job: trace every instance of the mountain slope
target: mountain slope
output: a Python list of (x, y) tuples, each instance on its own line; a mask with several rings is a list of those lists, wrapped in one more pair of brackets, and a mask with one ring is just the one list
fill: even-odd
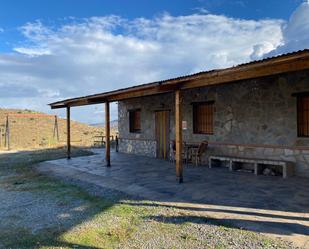
[[(66, 144), (66, 120), (58, 117), (57, 118), (59, 137), (59, 142), (57, 138), (55, 120), (56, 120), (55, 116), (36, 112), (29, 110), (7, 109), (0, 109), (0, 149), (4, 149), (5, 142), (6, 120), (8, 115), (9, 119), (10, 141), (10, 149), (30, 149), (39, 148), (58, 147)], [(104, 135), (104, 129), (99, 127), (95, 127), (75, 121), (71, 121), (71, 137), (72, 145), (79, 146), (92, 146), (95, 140), (99, 140), (95, 136)], [(112, 129), (112, 135), (115, 135), (116, 130)]]

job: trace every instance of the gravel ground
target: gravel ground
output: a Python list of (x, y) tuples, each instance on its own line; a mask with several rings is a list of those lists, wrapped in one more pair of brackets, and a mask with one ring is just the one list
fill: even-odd
[[(219, 248), (225, 248), (236, 249), (243, 248), (258, 249), (263, 248), (272, 249), (287, 248), (291, 249), (296, 248), (290, 243), (280, 240), (274, 240), (257, 233), (230, 227), (228, 224), (219, 224), (210, 218), (193, 216), (189, 211), (184, 212), (175, 208), (160, 207), (158, 203), (146, 201), (148, 208), (147, 215), (142, 215), (143, 222), (135, 229), (135, 233), (124, 242), (118, 244), (114, 247), (123, 249), (130, 248), (142, 249), (157, 248)], [(67, 178), (60, 179), (67, 183), (78, 185), (92, 195), (98, 196), (116, 202), (120, 200), (124, 204), (129, 205), (138, 203), (142, 206), (145, 201), (137, 197), (129, 196), (121, 192), (101, 187), (80, 181)], [(120, 220), (108, 217), (106, 222), (111, 224)]]
[(257, 233), (230, 227), (226, 224), (219, 224), (210, 218), (193, 216), (190, 212), (185, 212), (172, 208), (159, 208), (154, 210), (154, 215), (145, 217), (145, 222), (139, 227), (138, 231), (134, 236), (134, 238), (120, 245), (118, 248), (139, 248), (143, 249), (150, 248), (186, 248), (190, 249), (199, 248), (226, 248), (233, 249), (246, 248), (255, 249), (266, 248), (270, 249), (285, 248), (295, 248), (292, 244), (279, 240), (273, 240)]
[(42, 190), (38, 189), (39, 186), (25, 180), (21, 181), (15, 181), (11, 182), (7, 180), (15, 176), (11, 174), (8, 176), (0, 176), (0, 183), (0, 248), (33, 248), (35, 241), (41, 241), (46, 235), (51, 237), (48, 241), (47, 246), (58, 245), (56, 236), (66, 231), (90, 218), (96, 214), (97, 210), (91, 206), (91, 202), (81, 198), (77, 198), (71, 191), (55, 192), (57, 187), (52, 185), (44, 186)]
[(38, 233), (43, 230), (57, 227), (68, 226), (75, 223), (80, 219), (84, 218), (88, 203), (81, 200), (75, 200), (72, 198), (57, 198), (52, 194), (44, 193), (44, 196), (40, 193), (21, 192), (2, 190), (1, 188), (0, 193), (0, 210), (1, 208), (0, 217), (1, 222), (0, 225), (0, 230), (5, 229), (13, 230), (21, 228), (27, 229), (33, 233)]
[[(134, 239), (125, 244), (119, 246), (119, 248), (193, 248), (230, 248), (232, 249), (247, 248), (257, 249), (262, 248), (293, 248), (292, 246), (281, 241), (274, 241), (268, 240), (259, 235), (245, 231), (242, 231), (237, 229), (227, 228), (223, 226), (218, 226), (204, 220), (203, 224), (197, 224), (188, 222), (184, 225), (180, 225), (168, 228), (161, 225), (150, 219), (147, 223), (140, 227), (139, 232), (135, 235)], [(181, 218), (179, 218), (177, 222), (181, 222)]]
[(27, 166), (21, 166), (19, 160), (14, 159), (19, 167), (4, 167), (0, 164), (0, 248), (14, 248), (18, 249), (27, 248), (84, 248), (88, 249), (105, 248), (188, 248), (270, 248), (293, 248), (291, 244), (278, 240), (273, 240), (260, 234), (230, 227), (226, 224), (220, 224), (208, 217), (200, 217), (189, 211), (185, 211), (170, 207), (164, 207), (151, 202), (128, 196), (120, 192), (79, 181), (64, 178), (56, 180), (48, 178), (36, 172), (35, 167), (28, 165), (30, 157), (27, 157)]

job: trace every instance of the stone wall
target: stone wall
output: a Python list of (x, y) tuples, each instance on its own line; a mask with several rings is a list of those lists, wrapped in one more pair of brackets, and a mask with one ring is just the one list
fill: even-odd
[(146, 140), (128, 139), (124, 139), (120, 138), (119, 143), (119, 151), (126, 153), (133, 154), (142, 155), (152, 157), (156, 157), (156, 141), (150, 140)]
[[(119, 143), (119, 151), (127, 153), (132, 153), (136, 154), (149, 156), (156, 157), (155, 125), (154, 123), (155, 117), (155, 111), (162, 110), (171, 110), (171, 106), (173, 106), (173, 98), (171, 94), (165, 94), (144, 98), (140, 98), (132, 99), (128, 101), (122, 101), (118, 103), (118, 127), (120, 140)], [(129, 111), (134, 109), (141, 109), (141, 133), (130, 133), (129, 128)], [(171, 112), (173, 116), (174, 115), (172, 110)]]
[[(288, 160), (296, 163), (296, 174), (309, 177), (309, 139), (297, 137), (297, 119), (296, 98), (291, 95), (297, 92), (309, 91), (309, 70), (306, 71), (239, 82), (231, 84), (187, 90), (183, 92), (183, 120), (187, 122), (187, 130), (182, 131), (184, 140), (190, 142), (199, 142), (205, 140), (210, 142), (209, 154), (224, 154), (238, 156), (258, 157)], [(154, 111), (161, 110), (170, 110), (171, 115), (170, 134), (173, 140), (175, 136), (174, 119), (174, 94), (166, 94), (123, 101), (119, 103), (119, 137), (133, 140), (138, 139), (155, 142), (155, 132)], [(193, 134), (193, 108), (191, 103), (199, 101), (215, 101), (214, 128), (214, 135)], [(140, 134), (129, 133), (128, 110), (141, 107), (142, 130)], [(148, 148), (144, 148), (142, 154), (155, 156), (155, 148), (153, 144)], [(128, 142), (122, 142), (121, 151), (128, 152)]]

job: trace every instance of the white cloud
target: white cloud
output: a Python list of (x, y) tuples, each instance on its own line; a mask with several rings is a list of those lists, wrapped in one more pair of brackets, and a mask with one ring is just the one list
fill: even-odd
[[(281, 20), (262, 20), (258, 21), (235, 19), (217, 15), (206, 14), (196, 14), (185, 16), (173, 16), (166, 14), (152, 19), (139, 18), (132, 20), (127, 20), (116, 16), (96, 17), (80, 20), (72, 19), (70, 23), (56, 27), (46, 26), (42, 22), (28, 23), (23, 26), (21, 30), (25, 37), (24, 45), (15, 48), (15, 53), (7, 54), (0, 54), (0, 84), (6, 84), (8, 88), (22, 86), (25, 92), (31, 92), (35, 91), (36, 95), (31, 97), (23, 96), (17, 98), (8, 94), (6, 98), (0, 98), (0, 106), (32, 108), (44, 111), (48, 111), (47, 103), (60, 99), (96, 93), (138, 84), (197, 72), (203, 70), (226, 67), (249, 61), (254, 52), (258, 57), (281, 44), (282, 38), (281, 26), (285, 23)], [(90, 111), (73, 111), (73, 118), (95, 123), (103, 120), (103, 115), (93, 107)]]
[(211, 12), (207, 9), (202, 7), (196, 7), (198, 8), (194, 8), (192, 9), (198, 12), (199, 13), (204, 14), (208, 14)]
[(309, 0), (300, 5), (295, 11), (292, 15), (289, 21), (283, 29), (283, 38), (282, 45), (276, 49), (265, 55), (265, 57), (270, 56), (291, 52), (304, 49), (309, 48)]
[(17, 47), (13, 49), (15, 50), (13, 51), (15, 51), (22, 54), (27, 55), (31, 57), (45, 55), (50, 55), (51, 53), (48, 49), (40, 48), (41, 47), (35, 48), (18, 47)]
[[(263, 43), (253, 46), (253, 51), (250, 57), (253, 60), (258, 60), (262, 58), (264, 57), (262, 56), (268, 57), (264, 55), (266, 55), (272, 51), (274, 51), (278, 45), (279, 44), (274, 44), (267, 41), (264, 41)], [(281, 41), (281, 43), (280, 46), (282, 43)]]

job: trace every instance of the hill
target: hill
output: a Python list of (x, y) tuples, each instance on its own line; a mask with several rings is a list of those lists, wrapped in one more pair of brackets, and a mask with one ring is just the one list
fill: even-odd
[[(18, 150), (33, 149), (44, 148), (59, 147), (66, 144), (66, 120), (55, 116), (29, 110), (9, 109), (0, 109), (0, 150), (5, 148), (5, 142), (6, 120), (8, 115), (10, 136), (10, 148)], [(71, 137), (72, 145), (79, 146), (93, 146), (95, 141), (101, 139), (94, 137), (104, 135), (104, 128), (92, 126), (75, 121), (71, 121)], [(111, 135), (116, 135), (117, 130), (111, 128)], [(57, 134), (57, 129), (59, 134), (59, 141)], [(54, 124), (58, 123), (58, 125)]]
[[(111, 130), (118, 130), (118, 120), (114, 120), (110, 121), (110, 124)], [(105, 127), (105, 123), (93, 123), (95, 124), (90, 124), (91, 126), (103, 128)]]

